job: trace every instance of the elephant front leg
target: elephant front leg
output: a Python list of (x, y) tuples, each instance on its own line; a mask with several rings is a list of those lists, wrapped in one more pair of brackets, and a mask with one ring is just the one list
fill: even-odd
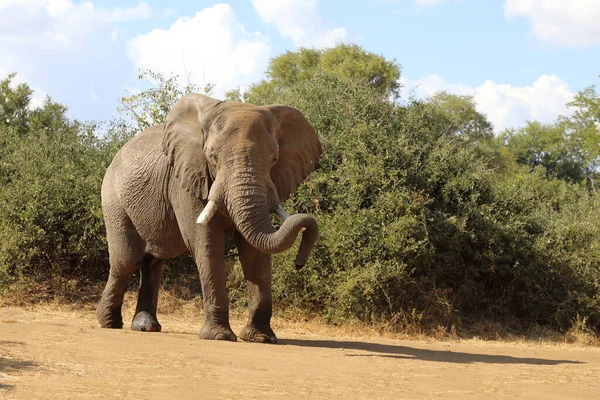
[(199, 270), (202, 287), (205, 321), (199, 333), (199, 337), (203, 339), (236, 341), (237, 337), (231, 329), (229, 321), (229, 303), (226, 286), (225, 238), (225, 234), (217, 222), (211, 222), (208, 227), (198, 227), (201, 231), (199, 235), (198, 246), (193, 253)]
[(264, 343), (277, 343), (277, 338), (271, 327), (270, 323), (272, 314), (271, 273), (271, 255), (263, 253), (253, 247), (238, 233), (236, 233), (236, 244), (238, 248), (241, 265), (247, 282), (249, 313), (249, 318), (247, 323), (240, 333), (240, 338), (246, 341)]

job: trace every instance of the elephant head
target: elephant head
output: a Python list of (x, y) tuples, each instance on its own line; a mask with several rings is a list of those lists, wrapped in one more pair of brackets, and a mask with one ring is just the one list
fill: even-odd
[[(200, 94), (191, 94), (180, 99), (168, 114), (164, 129), (163, 150), (168, 157), (175, 173), (183, 188), (199, 199), (208, 203), (196, 221), (205, 225), (217, 211), (230, 218), (238, 231), (253, 246), (264, 253), (273, 254), (281, 252), (292, 246), (299, 232), (304, 232), (295, 263), (298, 268), (304, 265), (317, 239), (318, 229), (314, 218), (306, 214), (288, 215), (279, 204), (288, 198), (313, 170), (321, 152), (319, 140), (314, 130), (299, 111), (289, 106), (277, 105), (261, 107), (239, 102), (224, 102)], [(278, 231), (271, 223), (271, 214), (275, 214), (282, 222)]]

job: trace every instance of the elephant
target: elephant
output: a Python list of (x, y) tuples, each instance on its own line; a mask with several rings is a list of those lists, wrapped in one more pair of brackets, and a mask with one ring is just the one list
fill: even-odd
[[(168, 113), (164, 124), (149, 127), (126, 143), (117, 153), (106, 171), (101, 190), (102, 209), (105, 221), (110, 269), (108, 280), (96, 310), (97, 321), (105, 328), (123, 328), (122, 303), (129, 282), (135, 272), (140, 270), (140, 283), (136, 309), (131, 328), (136, 331), (162, 331), (156, 315), (161, 271), (166, 261), (184, 253), (190, 254), (198, 268), (201, 282), (205, 320), (198, 336), (203, 339), (236, 341), (237, 337), (230, 327), (225, 253), (228, 234), (233, 234), (247, 286), (249, 318), (238, 337), (249, 342), (277, 343), (277, 338), (271, 327), (272, 307), (271, 279), (272, 255), (290, 249), (298, 236), (302, 235), (295, 262), (297, 269), (305, 264), (318, 238), (318, 227), (315, 218), (307, 214), (288, 215), (279, 204), (291, 196), (315, 168), (322, 151), (318, 135), (300, 111), (287, 105), (258, 106), (243, 102), (221, 101), (202, 94), (189, 94), (180, 98)], [(273, 225), (271, 216), (275, 216), (282, 222), (278, 229)]]

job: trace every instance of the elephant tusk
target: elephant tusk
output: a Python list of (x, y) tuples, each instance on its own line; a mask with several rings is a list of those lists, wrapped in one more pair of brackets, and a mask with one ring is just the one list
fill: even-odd
[(290, 215), (280, 206), (278, 206), (275, 212), (275, 215), (280, 222), (282, 223), (290, 217)]
[[(276, 208), (275, 215), (280, 222), (282, 223), (290, 217), (290, 213), (289, 215), (280, 205)], [(300, 230), (300, 232), (302, 232), (306, 231), (306, 228), (304, 227), (303, 226)]]
[(213, 201), (209, 200), (207, 204), (197, 219), (197, 223), (203, 226), (207, 226), (209, 222), (212, 217), (213, 217), (217, 210), (217, 206), (216, 205)]

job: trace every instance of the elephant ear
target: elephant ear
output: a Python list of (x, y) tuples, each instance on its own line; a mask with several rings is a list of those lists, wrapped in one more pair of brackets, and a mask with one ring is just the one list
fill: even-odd
[(211, 183), (211, 179), (207, 161), (204, 155), (203, 149), (205, 137), (209, 123), (210, 117), (216, 107), (221, 101), (199, 94), (189, 94), (177, 101), (167, 116), (164, 126), (164, 132), (162, 145), (164, 154), (167, 156), (176, 176), (179, 180), (183, 188), (198, 198), (204, 199), (208, 197)]
[(314, 169), (322, 151), (318, 136), (300, 111), (292, 107), (281, 105), (275, 105), (266, 107), (278, 118), (280, 125), (278, 133), (279, 155), (279, 160), (271, 171), (271, 178), (277, 189), (280, 201), (285, 201), (295, 192), (297, 188), (310, 174)]

